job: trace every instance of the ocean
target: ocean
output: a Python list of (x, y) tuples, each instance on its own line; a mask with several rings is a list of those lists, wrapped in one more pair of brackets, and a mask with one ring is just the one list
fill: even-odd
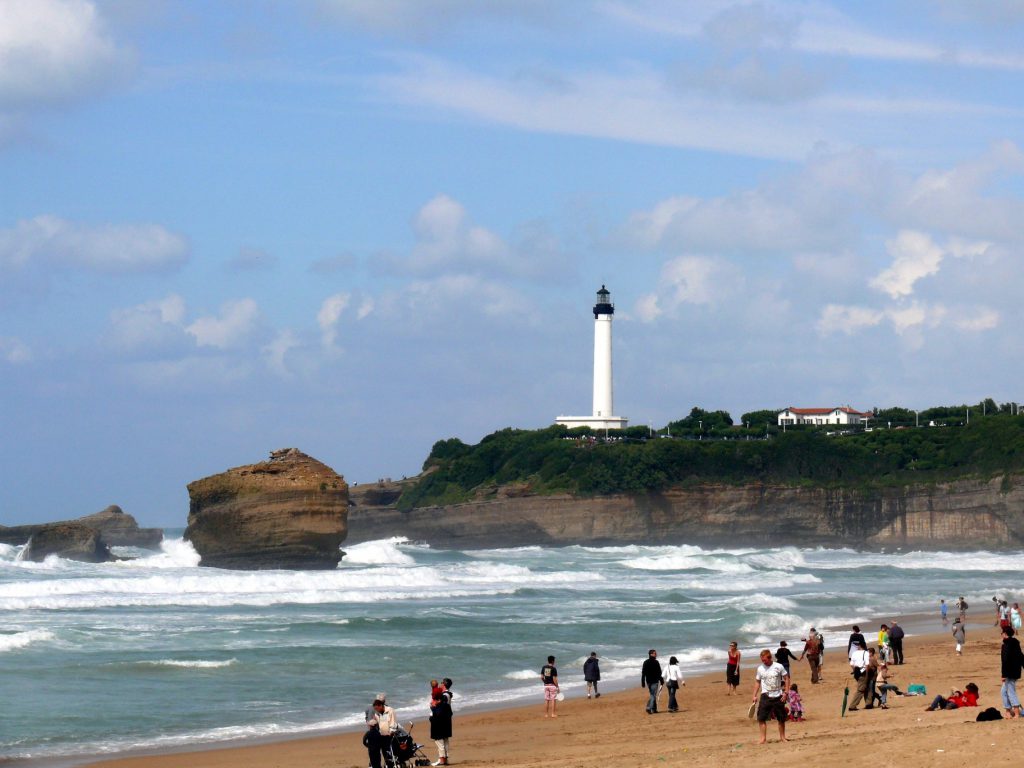
[(599, 654), (605, 689), (639, 686), (639, 668), (650, 647), (665, 661), (676, 654), (686, 675), (724, 668), (728, 641), (736, 639), (750, 664), (759, 649), (786, 639), (796, 654), (809, 625), (827, 629), (826, 663), (842, 654), (851, 623), (860, 621), (869, 637), (878, 627), (867, 619), (890, 617), (896, 607), (910, 631), (939, 631), (938, 600), (967, 595), (973, 619), (990, 617), (993, 594), (1013, 600), (1024, 591), (1024, 553), (866, 553), (843, 549), (756, 548), (706, 549), (695, 546), (533, 547), (471, 551), (441, 550), (395, 538), (342, 547), (348, 552), (337, 570), (325, 572), (247, 572), (200, 568), (197, 555), (178, 530), (169, 530), (161, 552), (116, 548), (138, 559), (106, 564), (84, 564), (53, 558), (39, 564), (19, 561), (20, 547), (0, 546), (0, 758), (35, 758), (41, 765), (66, 763), (69, 758), (187, 747), (201, 743), (301, 735), (356, 726), (375, 692), (385, 691), (403, 721), (417, 720), (422, 741), (430, 678), (453, 677), (456, 709), (540, 701), (538, 672), (549, 653), (556, 656), (563, 689), (569, 698), (583, 691), (582, 663), (592, 650)]

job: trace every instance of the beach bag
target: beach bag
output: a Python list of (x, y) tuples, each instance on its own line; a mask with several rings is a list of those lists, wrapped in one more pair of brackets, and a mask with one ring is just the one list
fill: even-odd
[(1002, 715), (995, 707), (989, 707), (978, 714), (976, 721), (981, 722), (1000, 720), (1004, 718)]
[(926, 686), (922, 684), (910, 684), (908, 687), (908, 695), (927, 695)]

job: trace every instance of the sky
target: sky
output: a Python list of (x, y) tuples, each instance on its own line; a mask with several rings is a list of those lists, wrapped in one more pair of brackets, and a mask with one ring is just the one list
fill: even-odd
[(0, 0), (0, 525), (72, 518), (118, 504), (146, 525), (185, 526), (188, 482), (296, 446), (356, 483), (416, 475), (435, 441), (454, 436), (472, 444), (499, 428), (542, 428), (559, 416), (591, 413), (594, 292), (606, 284), (614, 302), (614, 381), (616, 414), (657, 428), (699, 406), (733, 413), (791, 406), (909, 407), (1024, 398), (1021, 351), (1024, 213), (1024, 1), (760, 2), (629, 0)]

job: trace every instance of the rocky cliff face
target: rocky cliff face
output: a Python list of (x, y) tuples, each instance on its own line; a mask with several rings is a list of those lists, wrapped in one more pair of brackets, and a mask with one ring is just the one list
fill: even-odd
[(273, 452), (268, 461), (236, 468), (188, 484), (190, 508), (185, 538), (191, 541), (201, 557), (201, 566), (246, 569), (330, 569), (336, 567), (341, 557), (339, 546), (346, 538), (348, 513), (348, 487), (343, 478), (324, 464), (293, 448)]
[(106, 544), (113, 546), (132, 546), (145, 548), (158, 549), (163, 538), (162, 528), (140, 528), (134, 517), (126, 513), (117, 505), (111, 505), (100, 512), (70, 521), (9, 527), (0, 526), (0, 542), (17, 545), (25, 544), (35, 533), (47, 526), (61, 524), (80, 524), (98, 530)]
[(731, 486), (707, 485), (658, 493), (584, 498), (567, 495), (535, 496), (520, 488), (497, 489), (494, 498), (448, 507), (421, 508), (403, 514), (391, 506), (356, 506), (350, 515), (350, 540), (357, 542), (399, 534), (440, 547), (474, 548), (502, 546), (583, 544), (606, 545), (633, 543), (658, 544), (835, 546), (937, 549), (1018, 549), (1024, 547), (1024, 475), (986, 480), (964, 480), (946, 484), (866, 491), (762, 485)]
[(63, 558), (86, 562), (106, 562), (113, 558), (99, 531), (92, 527), (76, 522), (42, 524), (32, 535), (22, 553), (22, 558), (31, 561), (40, 562), (50, 555), (56, 555)]

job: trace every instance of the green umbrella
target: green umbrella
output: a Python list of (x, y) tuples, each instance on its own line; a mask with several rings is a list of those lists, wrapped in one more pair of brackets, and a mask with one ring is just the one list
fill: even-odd
[(847, 709), (847, 705), (849, 693), (849, 688), (847, 685), (844, 690), (844, 695), (842, 703), (841, 712), (841, 717), (844, 717)]

